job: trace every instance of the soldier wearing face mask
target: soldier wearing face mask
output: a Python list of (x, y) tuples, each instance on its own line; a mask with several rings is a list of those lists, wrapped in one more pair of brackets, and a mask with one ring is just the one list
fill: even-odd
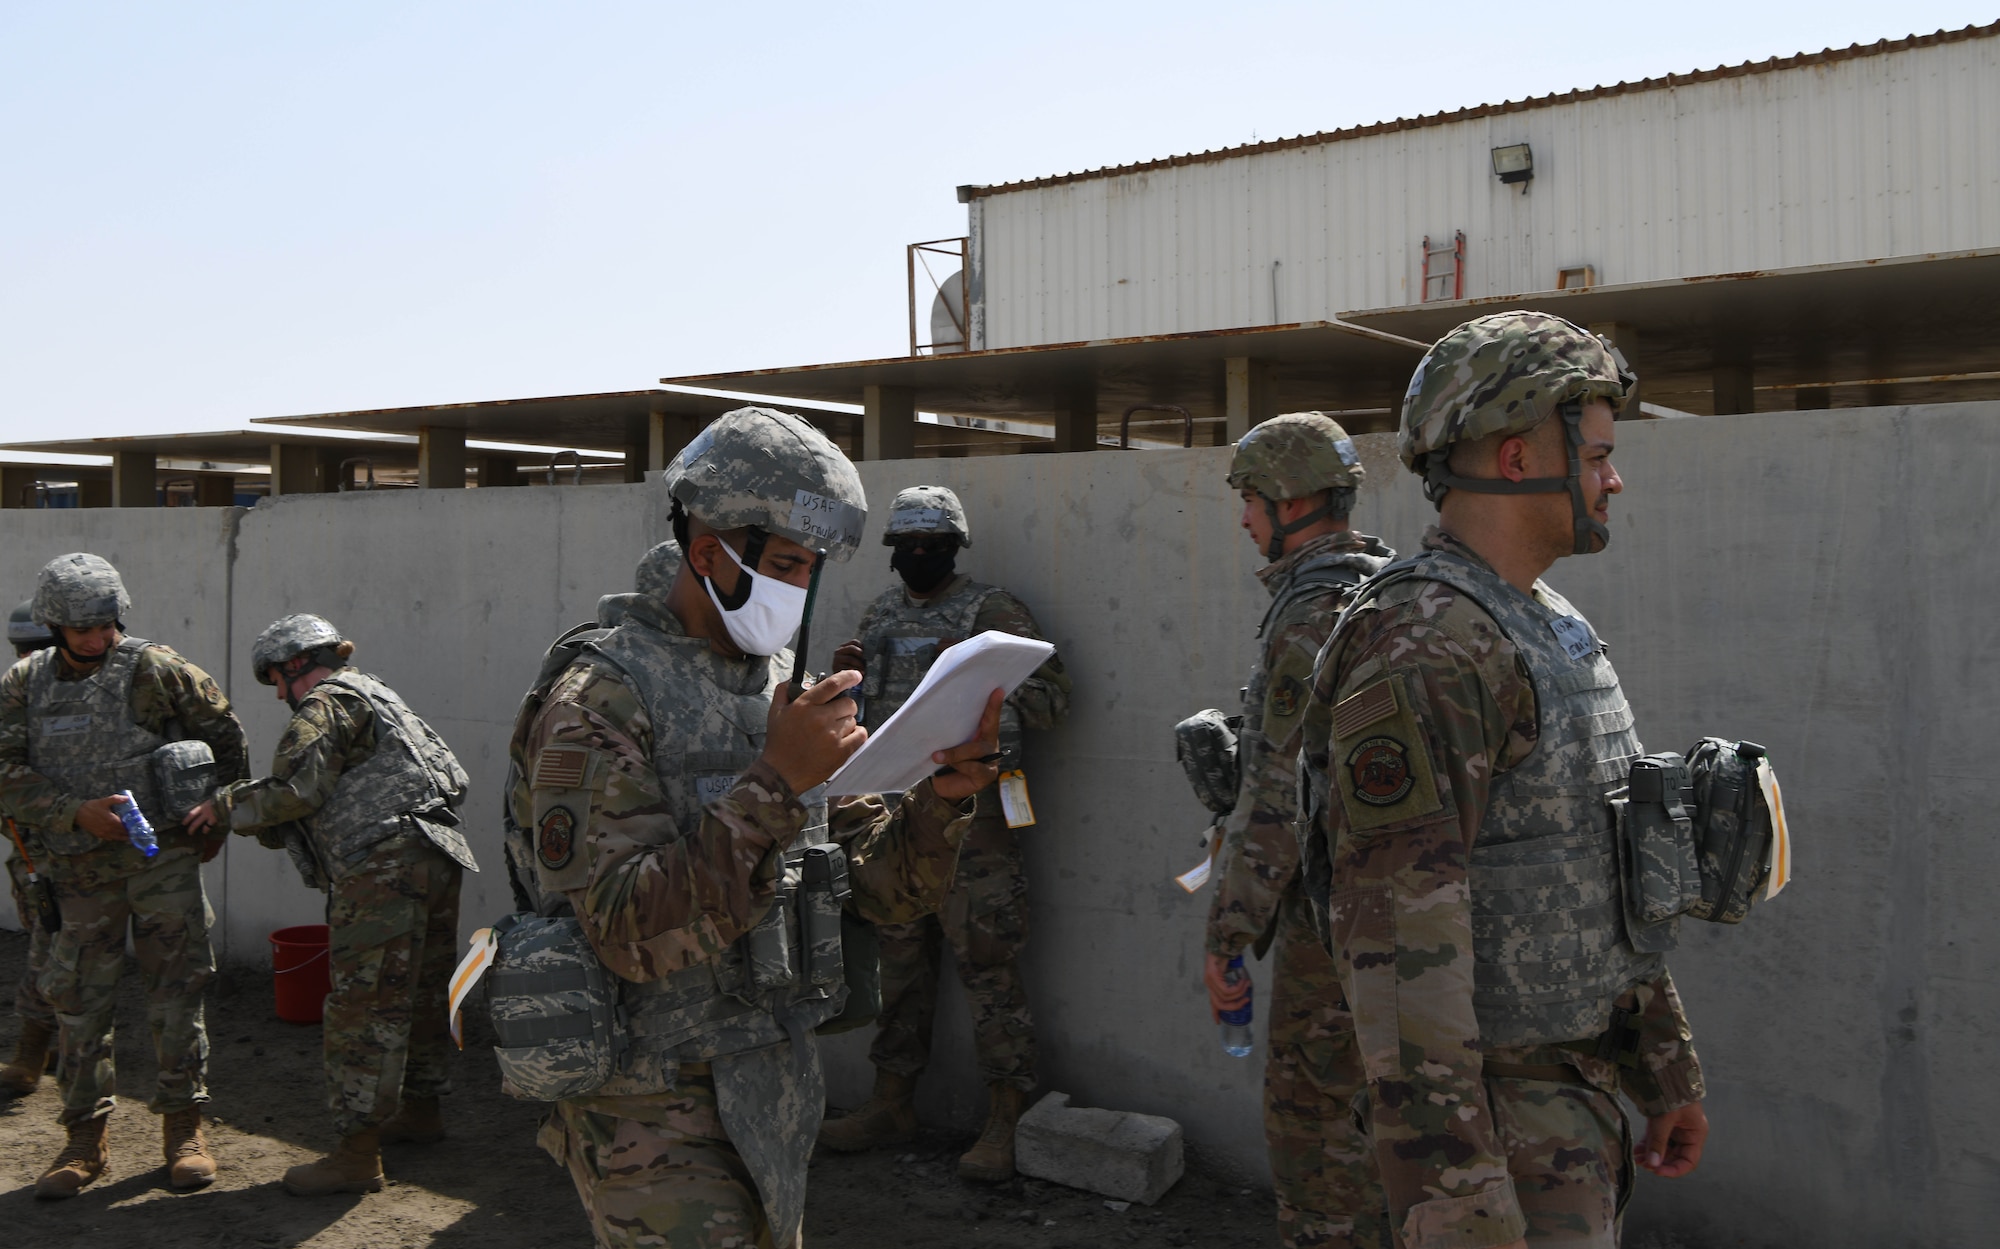
[[(819, 1139), (831, 1148), (852, 1151), (909, 1140), (917, 1127), (911, 1095), (926, 1063), (935, 1014), (942, 940), (952, 944), (971, 1007), (979, 1068), (989, 1088), (989, 1118), (980, 1139), (960, 1160), (959, 1173), (966, 1178), (997, 1182), (1013, 1176), (1013, 1133), (1026, 1097), (1036, 1084), (1033, 1026), (1018, 961), (1027, 936), (1026, 886), (1020, 847), (998, 789), (981, 792), (949, 896), (938, 913), (920, 921), (880, 927), (882, 1010), (870, 1057), (877, 1069), (873, 1097), (857, 1111), (824, 1125)], [(972, 544), (964, 509), (954, 492), (942, 486), (916, 486), (897, 494), (883, 538), (902, 583), (885, 591), (864, 613), (857, 638), (835, 651), (835, 668), (863, 672), (861, 723), (874, 732), (897, 711), (945, 648), (988, 629), (1040, 640), (1033, 616), (1014, 595), (955, 571), (956, 555)], [(1020, 770), (1022, 728), (1052, 729), (1067, 713), (1071, 684), (1059, 657), (1053, 656), (1007, 700), (1000, 728), (1003, 773)]]

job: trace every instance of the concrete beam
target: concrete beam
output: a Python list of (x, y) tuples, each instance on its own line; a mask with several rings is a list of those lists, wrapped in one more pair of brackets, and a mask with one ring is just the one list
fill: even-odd
[(1753, 413), (1755, 409), (1755, 397), (1753, 387), (1753, 369), (1749, 363), (1719, 363), (1713, 367), (1713, 408), (1716, 415)]
[(516, 486), (524, 484), (519, 473), (519, 460), (516, 456), (483, 452), (475, 460), (476, 481), (479, 487), (502, 486)]
[(916, 413), (913, 390), (907, 387), (864, 386), (864, 409), (861, 460), (905, 459), (914, 457)]
[(1619, 415), (1621, 419), (1641, 419), (1643, 414), (1640, 404), (1640, 393), (1644, 380), (1639, 358), (1639, 336), (1635, 326), (1621, 322), (1599, 322), (1589, 324), (1587, 328), (1610, 342), (1623, 357), (1628, 367), (1640, 377), (1641, 386), (1635, 386), (1629, 394)]
[(112, 457), (112, 504), (118, 507), (152, 507), (158, 504), (157, 481), (157, 459), (152, 453), (133, 451), (115, 451)]
[(466, 455), (464, 429), (423, 425), (419, 430), (418, 461), (418, 487), (432, 489), (463, 489), (465, 485)]
[(1254, 426), (1277, 415), (1269, 379), (1269, 362), (1241, 357), (1225, 358), (1225, 437), (1231, 444), (1239, 440)]
[(233, 476), (228, 474), (205, 473), (194, 476), (194, 501), (196, 506), (215, 507), (233, 506), (235, 501), (235, 481)]
[(1095, 388), (1078, 388), (1058, 397), (1055, 418), (1054, 450), (1058, 452), (1094, 451), (1098, 449), (1098, 406)]

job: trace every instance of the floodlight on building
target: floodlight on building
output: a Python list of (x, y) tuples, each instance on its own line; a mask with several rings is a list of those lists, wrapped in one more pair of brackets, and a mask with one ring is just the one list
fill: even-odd
[(1528, 142), (1491, 148), (1491, 160), (1494, 173), (1502, 184), (1521, 183), (1524, 194), (1527, 188), (1525, 184), (1533, 178), (1533, 161), (1531, 149)]

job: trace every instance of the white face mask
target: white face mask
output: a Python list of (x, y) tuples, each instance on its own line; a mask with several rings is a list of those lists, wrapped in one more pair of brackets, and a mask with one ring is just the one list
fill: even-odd
[(733, 643), (747, 655), (770, 656), (783, 649), (797, 631), (803, 619), (807, 590), (748, 570), (727, 543), (718, 542), (749, 582), (749, 595), (740, 607), (733, 611), (722, 605), (711, 579), (703, 578), (709, 596), (721, 613), (724, 625)]

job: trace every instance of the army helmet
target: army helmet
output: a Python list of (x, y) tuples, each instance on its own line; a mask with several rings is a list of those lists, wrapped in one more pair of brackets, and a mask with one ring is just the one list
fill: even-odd
[(798, 417), (769, 408), (751, 406), (724, 413), (700, 433), (670, 463), (665, 474), (670, 496), (688, 515), (719, 531), (751, 526), (811, 548), (826, 548), (833, 559), (845, 561), (858, 548), (866, 515), (866, 496), (857, 471), (844, 454), (823, 434)]
[(40, 571), (31, 611), (33, 620), (50, 627), (90, 628), (119, 622), (133, 604), (115, 567), (95, 554), (77, 552), (51, 559)]
[(1464, 323), (1437, 341), (1416, 367), (1404, 399), (1397, 448), (1405, 466), (1422, 475), (1433, 452), (1497, 433), (1524, 433), (1539, 426), (1565, 404), (1604, 399), (1617, 409), (1637, 380), (1615, 349), (1596, 335), (1557, 316), (1525, 310), (1493, 314)]
[(1307, 497), (1329, 489), (1357, 488), (1366, 476), (1353, 441), (1339, 424), (1319, 411), (1281, 414), (1255, 426), (1237, 442), (1226, 480), (1233, 489), (1249, 489), (1273, 501)]
[(683, 561), (683, 552), (677, 540), (669, 539), (650, 548), (642, 557), (635, 570), (635, 592), (665, 602)]
[(53, 643), (55, 639), (50, 627), (34, 619), (32, 598), (19, 604), (10, 615), (7, 626), (7, 641), (17, 649), (42, 647)]
[(269, 672), (272, 667), (297, 667), (292, 663), (303, 655), (312, 661), (303, 667), (322, 666), (339, 669), (355, 649), (328, 620), (316, 615), (300, 613), (282, 617), (265, 628), (253, 642), (251, 660), (254, 675), (259, 682), (266, 685), (274, 684)]
[(882, 539), (883, 546), (894, 545), (899, 538), (911, 535), (952, 534), (958, 536), (960, 547), (969, 548), (971, 544), (969, 523), (959, 498), (948, 486), (920, 485), (902, 490), (895, 496)]

